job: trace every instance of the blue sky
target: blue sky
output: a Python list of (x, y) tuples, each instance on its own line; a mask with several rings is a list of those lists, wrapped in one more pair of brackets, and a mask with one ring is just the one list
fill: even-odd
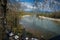
[[(34, 2), (36, 0), (19, 0), (22, 2)], [(40, 0), (38, 1), (43, 2), (45, 0)]]
[(22, 2), (34, 2), (34, 0), (19, 0)]
[[(35, 1), (36, 0), (18, 0), (18, 2), (30, 2), (31, 3)], [(40, 0), (38, 1), (43, 2), (45, 0)]]
[[(25, 10), (26, 11), (30, 11), (34, 9), (35, 10), (43, 11), (47, 11), (50, 12), (55, 11), (56, 8), (56, 11), (60, 11), (60, 0), (53, 0), (55, 1), (52, 0), (55, 4), (50, 4), (51, 0), (48, 0), (49, 1), (45, 3), (47, 4), (42, 3), (46, 0), (39, 0), (39, 3), (36, 5), (38, 5), (38, 9), (35, 5), (33, 8), (34, 2), (34, 0), (11, 0), (11, 2), (15, 2), (15, 1), (22, 4), (20, 5), (22, 6), (21, 9)], [(49, 7), (52, 5), (54, 7)], [(44, 9), (43, 7), (44, 4)], [(23, 8), (24, 8), (25, 9), (23, 9)]]

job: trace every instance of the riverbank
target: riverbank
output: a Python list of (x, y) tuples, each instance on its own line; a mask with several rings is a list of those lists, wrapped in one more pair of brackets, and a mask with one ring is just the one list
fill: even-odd
[(39, 16), (39, 18), (46, 19), (54, 21), (60, 21), (60, 19), (58, 19), (47, 17), (43, 16)]

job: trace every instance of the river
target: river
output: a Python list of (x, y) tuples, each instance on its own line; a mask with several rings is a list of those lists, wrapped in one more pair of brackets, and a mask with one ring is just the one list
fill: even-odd
[(32, 16), (27, 15), (29, 16), (24, 15), (24, 17), (23, 15), (19, 23), (27, 30), (25, 31), (28, 31), (39, 37), (50, 38), (55, 36), (60, 35), (60, 22), (56, 21), (51, 21), (53, 20), (39, 18), (34, 15)]

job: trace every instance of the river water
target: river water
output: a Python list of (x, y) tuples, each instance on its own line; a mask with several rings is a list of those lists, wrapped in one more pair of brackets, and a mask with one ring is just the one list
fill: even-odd
[(24, 15), (24, 17), (23, 15), (20, 21), (20, 24), (28, 31), (34, 34), (34, 35), (38, 35), (38, 37), (44, 36), (42, 37), (46, 38), (48, 37), (49, 38), (59, 35), (60, 35), (60, 22), (48, 20), (48, 19), (39, 18), (34, 15), (32, 16), (28, 16)]

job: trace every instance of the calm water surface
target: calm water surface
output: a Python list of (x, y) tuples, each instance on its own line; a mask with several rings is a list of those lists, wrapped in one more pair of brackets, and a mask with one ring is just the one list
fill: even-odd
[(20, 23), (21, 24), (25, 27), (26, 30), (36, 34), (45, 36), (46, 37), (51, 36), (60, 35), (60, 22), (53, 21), (45, 19), (38, 18), (34, 15), (35, 16), (25, 16), (21, 18)]

